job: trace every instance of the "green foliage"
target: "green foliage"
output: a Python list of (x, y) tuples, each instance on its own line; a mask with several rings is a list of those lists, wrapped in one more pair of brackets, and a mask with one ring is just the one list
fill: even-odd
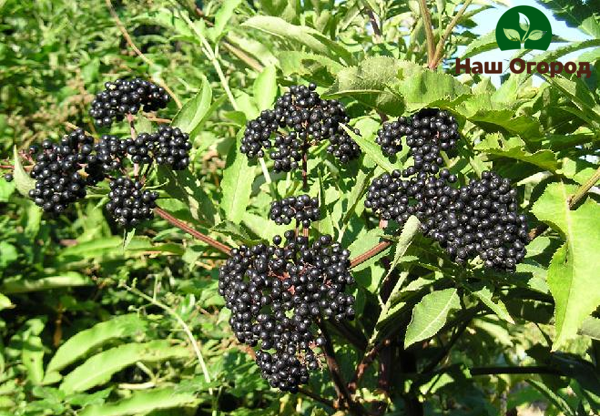
[[(578, 61), (591, 61), (592, 78), (542, 74), (505, 74), (497, 87), (482, 74), (454, 76), (454, 57), (472, 58), (496, 48), (494, 32), (478, 37), (471, 31), (480, 12), (496, 6), (494, 2), (475, 2), (451, 25), (463, 3), (456, 1), (428, 1), (434, 44), (451, 28), (441, 47), (442, 63), (434, 69), (427, 51), (427, 32), (419, 2), (315, 0), (311, 1), (123, 1), (101, 2), (0, 0), (0, 167), (13, 165), (14, 182), (0, 181), (0, 416), (75, 415), (93, 416), (198, 414), (285, 415), (365, 414), (416, 415), (501, 415), (524, 411), (538, 403), (548, 415), (592, 415), (600, 413), (600, 302), (597, 273), (600, 238), (598, 175), (600, 124), (600, 26), (593, 2), (540, 0), (545, 9), (589, 37), (525, 59), (540, 62), (579, 53)], [(275, 173), (269, 160), (262, 166), (238, 151), (245, 125), (292, 85), (316, 82), (320, 95), (342, 101), (352, 119), (345, 128), (363, 151), (360, 158), (343, 167), (327, 154), (325, 145), (316, 146), (308, 161), (308, 193), (319, 198), (323, 218), (314, 224), (310, 234), (329, 233), (356, 257), (387, 240), (386, 249), (354, 266), (357, 320), (349, 324), (324, 323), (353, 406), (334, 389), (338, 375), (332, 376), (322, 356), (323, 368), (313, 372), (303, 394), (283, 394), (268, 387), (248, 350), (238, 343), (228, 323), (230, 314), (218, 292), (218, 268), (225, 254), (184, 234), (170, 222), (158, 218), (126, 234), (102, 210), (109, 190), (105, 185), (90, 188), (87, 198), (59, 218), (46, 218), (25, 195), (34, 185), (26, 172), (32, 166), (26, 155), (29, 145), (48, 137), (57, 139), (77, 125), (94, 134), (129, 135), (129, 126), (117, 123), (109, 130), (95, 131), (86, 108), (104, 82), (125, 76), (140, 76), (169, 87), (176, 98), (163, 113), (137, 117), (134, 124), (141, 133), (168, 122), (189, 133), (194, 145), (191, 168), (180, 173), (161, 168), (149, 174), (147, 186), (160, 191), (158, 205), (177, 219), (231, 247), (263, 241), (287, 230), (267, 218), (271, 200), (302, 193), (301, 172)], [(485, 270), (480, 259), (458, 266), (436, 242), (422, 235), (415, 216), (404, 224), (380, 224), (363, 203), (372, 178), (413, 164), (406, 148), (393, 159), (386, 158), (374, 140), (382, 122), (426, 107), (444, 108), (456, 116), (462, 134), (455, 153), (443, 153), (445, 162), (462, 186), (491, 169), (512, 180), (523, 212), (538, 236), (529, 243), (527, 256), (514, 274)]]

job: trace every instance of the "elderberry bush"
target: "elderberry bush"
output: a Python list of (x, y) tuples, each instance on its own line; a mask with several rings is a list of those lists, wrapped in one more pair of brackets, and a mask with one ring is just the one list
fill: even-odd
[(308, 195), (304, 194), (305, 195), (294, 196), (274, 201), (271, 204), (269, 214), (269, 218), (280, 225), (282, 224), (289, 225), (294, 219), (305, 228), (308, 228), (313, 221), (318, 221), (320, 218), (319, 203), (317, 198), (312, 198)]
[(331, 154), (341, 162), (346, 163), (360, 155), (360, 150), (357, 144), (343, 129), (340, 125), (349, 123), (349, 118), (343, 105), (338, 100), (323, 100), (317, 92), (315, 83), (308, 86), (300, 85), (291, 86), (288, 92), (278, 98), (273, 109), (263, 111), (259, 117), (247, 123), (240, 150), (250, 158), (263, 157), (267, 152), (274, 162), (274, 171), (279, 172), (289, 172), (297, 168), (300, 162), (310, 147), (318, 145), (325, 140), (330, 141), (326, 151)]
[(126, 79), (119, 79), (113, 82), (105, 82), (105, 89), (97, 94), (92, 102), (89, 114), (95, 121), (98, 126), (110, 127), (114, 121), (122, 121), (126, 114), (137, 114), (140, 109), (146, 112), (153, 111), (166, 107), (170, 98), (165, 89), (151, 82), (138, 78), (130, 80)]
[(322, 345), (324, 340), (316, 334), (315, 320), (330, 318), (338, 321), (354, 319), (354, 296), (345, 293), (346, 289), (356, 284), (350, 272), (349, 251), (343, 248), (328, 235), (322, 235), (311, 243), (307, 237), (297, 236), (291, 230), (284, 233), (285, 241), (279, 236), (274, 237), (272, 245), (260, 244), (251, 247), (243, 245), (232, 250), (229, 258), (219, 270), (219, 292), (225, 299), (227, 308), (231, 310), (230, 324), (238, 340), (257, 349), (257, 361), (263, 376), (271, 385), (284, 391), (297, 391), (298, 385), (308, 382), (308, 369), (316, 369), (318, 365), (314, 350), (318, 345)]

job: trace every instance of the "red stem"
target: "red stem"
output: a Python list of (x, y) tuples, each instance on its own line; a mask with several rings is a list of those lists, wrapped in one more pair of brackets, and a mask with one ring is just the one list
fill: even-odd
[(375, 246), (364, 253), (352, 259), (350, 264), (350, 268), (353, 268), (365, 261), (378, 254), (383, 251), (393, 243), (389, 241), (384, 241), (379, 243)]
[(167, 212), (157, 206), (154, 211), (157, 215), (164, 219), (168, 222), (184, 231), (188, 233), (197, 239), (205, 243), (226, 254), (230, 256), (231, 248), (226, 245), (207, 236), (196, 230), (187, 224), (177, 219)]

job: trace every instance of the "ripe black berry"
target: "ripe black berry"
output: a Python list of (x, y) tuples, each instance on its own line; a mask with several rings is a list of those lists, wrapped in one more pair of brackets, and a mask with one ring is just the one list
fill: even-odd
[(94, 119), (97, 125), (109, 127), (114, 120), (121, 121), (126, 114), (136, 114), (142, 107), (143, 111), (155, 111), (166, 106), (170, 100), (170, 98), (165, 89), (151, 82), (137, 78), (131, 80), (123, 79), (119, 79), (114, 82), (109, 82), (105, 83), (105, 89), (96, 95), (91, 105), (90, 114)]
[(160, 165), (168, 165), (174, 170), (183, 170), (187, 168), (190, 162), (189, 153), (192, 147), (188, 134), (183, 132), (178, 128), (174, 128), (167, 126), (161, 126), (158, 131), (150, 136), (153, 142), (153, 146), (156, 162)]
[(110, 183), (111, 190), (108, 195), (110, 199), (106, 206), (106, 208), (120, 225), (126, 228), (134, 227), (144, 220), (153, 218), (153, 210), (156, 206), (155, 202), (158, 197), (158, 193), (144, 190), (141, 182), (132, 180), (124, 177), (120, 177)]
[(4, 179), (8, 182), (12, 182), (14, 178), (12, 174), (10, 173), (8, 173), (4, 175)]
[(294, 219), (305, 228), (309, 228), (311, 221), (318, 221), (320, 217), (318, 198), (312, 198), (308, 195), (301, 195), (296, 197), (292, 196), (279, 201), (272, 202), (270, 207), (269, 218), (279, 224), (284, 224), (288, 225)]

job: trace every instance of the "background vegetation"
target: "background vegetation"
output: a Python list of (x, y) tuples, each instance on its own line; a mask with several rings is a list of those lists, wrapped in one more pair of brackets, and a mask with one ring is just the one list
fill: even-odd
[[(198, 229), (232, 245), (269, 238), (282, 230), (266, 217), (271, 199), (293, 194), (301, 182), (299, 175), (268, 174), (237, 152), (243, 126), (292, 84), (315, 82), (324, 95), (342, 99), (361, 134), (362, 159), (342, 168), (320, 148), (310, 160), (311, 194), (321, 197), (325, 218), (316, 227), (340, 240), (355, 256), (376, 245), (384, 233), (362, 203), (367, 183), (385, 170), (411, 162), (403, 155), (393, 164), (383, 157), (372, 141), (382, 120), (428, 107), (446, 108), (458, 117), (463, 138), (448, 164), (463, 184), (490, 168), (511, 179), (536, 237), (528, 246), (528, 256), (514, 274), (488, 272), (477, 261), (461, 267), (451, 262), (438, 246), (419, 234), (408, 245), (402, 241), (356, 268), (357, 319), (348, 329), (354, 340), (330, 327), (343, 380), (350, 383), (363, 356), (378, 347), (352, 398), (365, 412), (416, 415), (514, 415), (518, 409), (539, 407), (548, 415), (591, 415), (600, 413), (600, 294), (597, 269), (600, 246), (600, 209), (596, 190), (600, 129), (600, 23), (594, 2), (540, 0), (542, 6), (592, 38), (583, 42), (562, 42), (559, 49), (532, 57), (526, 49), (518, 54), (528, 60), (551, 60), (581, 50), (580, 61), (591, 62), (592, 77), (535, 75), (546, 81), (535, 87), (529, 74), (505, 75), (498, 89), (484, 76), (453, 76), (454, 57), (472, 57), (496, 47), (493, 32), (480, 38), (472, 33), (474, 15), (495, 5), (489, 1), (284, 1), (138, 1), (0, 0), (0, 159), (7, 170), (13, 163), (13, 148), (22, 149), (47, 137), (57, 139), (77, 125), (97, 134), (86, 109), (105, 81), (125, 76), (142, 76), (169, 88), (174, 99), (168, 109), (136, 121), (141, 130), (176, 118), (194, 140), (193, 167), (185, 175), (153, 177), (162, 194), (158, 204)], [(126, 236), (102, 211), (103, 194), (93, 195), (58, 219), (43, 218), (38, 207), (15, 191), (15, 182), (0, 181), (0, 415), (238, 415), (347, 413), (326, 369), (314, 372), (301, 394), (283, 394), (268, 387), (254, 364), (251, 351), (237, 343), (227, 323), (229, 314), (217, 292), (217, 268), (224, 256), (159, 219)], [(420, 336), (406, 338), (407, 324), (411, 323)], [(111, 133), (127, 135), (127, 125), (114, 126)], [(400, 234), (393, 223), (385, 235)]]

